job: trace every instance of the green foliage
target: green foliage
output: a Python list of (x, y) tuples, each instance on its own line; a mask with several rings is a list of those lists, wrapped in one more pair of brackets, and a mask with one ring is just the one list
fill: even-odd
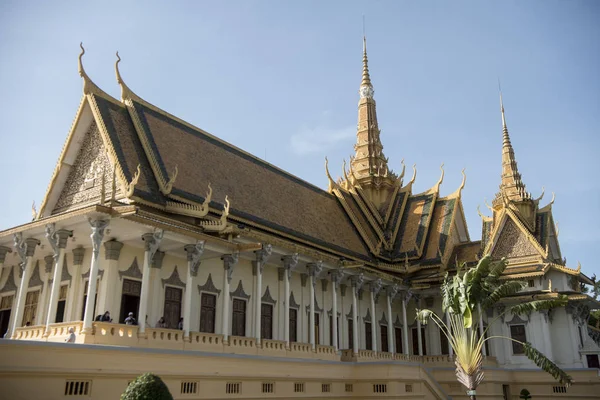
[(524, 351), (525, 355), (531, 360), (539, 367), (546, 372), (550, 373), (553, 377), (561, 383), (568, 386), (572, 384), (572, 378), (555, 364), (540, 352), (536, 349), (532, 347), (530, 343), (526, 342), (527, 343), (523, 343)]
[(147, 373), (138, 377), (130, 383), (125, 391), (121, 396), (120, 400), (174, 400), (168, 388), (158, 375)]
[(519, 398), (521, 399), (528, 400), (532, 398), (529, 391), (526, 389), (522, 389), (520, 393), (520, 394)]

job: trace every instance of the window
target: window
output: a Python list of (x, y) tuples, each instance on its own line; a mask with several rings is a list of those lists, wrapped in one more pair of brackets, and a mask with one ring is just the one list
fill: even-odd
[(305, 390), (305, 384), (303, 383), (294, 383), (294, 392), (297, 393), (303, 393)]
[(215, 333), (216, 302), (217, 298), (216, 295), (207, 293), (202, 293), (201, 298), (200, 328), (200, 332), (209, 333)]
[(23, 316), (22, 323), (23, 326), (27, 324), (34, 325), (36, 321), (35, 321), (37, 313), (37, 305), (38, 305), (40, 290), (35, 290), (37, 291), (27, 292), (26, 299)]
[(528, 287), (530, 288), (534, 288), (535, 286), (534, 280), (528, 280)]
[[(526, 342), (526, 338), (525, 325), (510, 325), (511, 338), (517, 340), (521, 342)], [(517, 355), (520, 354), (524, 354), (524, 349), (522, 344), (512, 341), (513, 354)]]
[(588, 354), (587, 356), (586, 354), (587, 364), (588, 368), (600, 368), (599, 356), (596, 354)]
[(171, 329), (178, 329), (179, 323), (181, 316), (182, 289), (177, 288), (168, 286), (165, 289), (164, 310), (163, 315), (168, 328)]
[(441, 348), (441, 354), (444, 355), (449, 355), (449, 345), (448, 340), (445, 334), (440, 330), (439, 329)]
[(381, 339), (381, 351), (385, 352), (389, 352), (388, 339), (388, 335), (387, 326), (385, 325), (380, 325)]
[(239, 299), (233, 299), (233, 304), (232, 327), (232, 336), (245, 336), (246, 314), (246, 301)]
[(503, 400), (510, 400), (510, 386), (505, 384), (502, 385), (503, 391)]
[(373, 393), (387, 393), (387, 384), (373, 384)]
[(237, 382), (233, 383), (226, 383), (226, 393), (229, 394), (237, 394), (241, 393), (241, 383)]
[(274, 383), (270, 382), (268, 383), (262, 383), (262, 393), (274, 393)]
[(345, 386), (345, 392), (353, 392), (353, 384), (350, 384), (346, 383)]
[[(413, 327), (412, 331), (413, 349), (413, 354), (415, 355), (419, 355), (418, 340), (418, 329)], [(427, 352), (425, 328), (421, 326), (421, 336), (423, 356), (427, 354)]]
[(4, 337), (4, 336), (8, 329), (10, 317), (13, 301), (13, 295), (9, 295), (1, 298), (0, 303), (0, 337)]
[(412, 384), (405, 384), (405, 392), (407, 393), (411, 393), (413, 392), (413, 388)]
[(366, 349), (369, 350), (373, 350), (372, 347), (372, 326), (370, 322), (365, 322), (365, 333)]
[(322, 393), (327, 393), (331, 392), (331, 384), (327, 383), (323, 383), (322, 386)]
[(181, 394), (197, 394), (198, 390), (198, 382), (194, 381), (182, 381), (181, 384)]
[(60, 288), (59, 296), (59, 300), (57, 304), (57, 308), (56, 312), (55, 323), (65, 322), (64, 321), (64, 315), (66, 303), (68, 288), (68, 284), (66, 285), (62, 285)]
[(87, 380), (83, 381), (73, 380), (67, 380), (65, 384), (65, 388), (64, 395), (67, 396), (91, 396), (91, 381)]
[(567, 393), (567, 390), (566, 386), (553, 386), (553, 393), (557, 393), (562, 394)]
[[(320, 327), (320, 314), (316, 312), (315, 311), (314, 318), (315, 322), (314, 329), (315, 344), (319, 345), (320, 343), (320, 339), (319, 334), (320, 330), (319, 325)], [(310, 322), (307, 327), (308, 336), (310, 339)], [(308, 317), (310, 320), (310, 313), (309, 311)]]
[[(330, 345), (333, 346), (333, 320), (332, 316), (329, 316), (330, 339)], [(337, 342), (338, 348), (342, 346), (341, 345), (339, 338), (340, 328), (339, 322), (339, 318), (336, 318), (337, 326)]]
[(394, 330), (395, 336), (395, 349), (396, 353), (403, 353), (403, 347), (402, 332), (402, 328), (397, 327), (396, 326)]
[(264, 304), (264, 302), (261, 306), (261, 337), (265, 339), (272, 339), (273, 313), (273, 306), (269, 304)]
[(292, 342), (297, 342), (297, 309), (290, 309), (289, 312), (289, 341)]
[(354, 326), (353, 319), (348, 319), (348, 347), (349, 349), (353, 349), (354, 338), (354, 334), (353, 329), (354, 331)]

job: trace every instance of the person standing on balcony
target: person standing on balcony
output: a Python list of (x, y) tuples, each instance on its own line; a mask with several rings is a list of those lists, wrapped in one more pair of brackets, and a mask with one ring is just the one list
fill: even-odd
[(112, 322), (112, 318), (110, 316), (110, 312), (108, 311), (106, 311), (102, 316), (100, 320), (100, 321), (105, 322)]
[(135, 318), (133, 312), (129, 312), (128, 316), (124, 321), (126, 325), (137, 325), (137, 322)]
[(65, 341), (65, 342), (70, 343), (75, 343), (76, 339), (76, 336), (74, 332), (74, 328), (72, 327), (70, 328), (69, 329), (69, 335)]

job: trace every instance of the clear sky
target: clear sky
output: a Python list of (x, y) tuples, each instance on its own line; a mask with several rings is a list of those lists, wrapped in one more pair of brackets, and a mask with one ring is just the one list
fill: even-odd
[(417, 165), (416, 193), (430, 188), (439, 179), (439, 165), (444, 161), (446, 173), (441, 195), (452, 193), (460, 184), (462, 168), (466, 168), (467, 184), (462, 197), (472, 240), (480, 238), (481, 224), (476, 208), (489, 215), (483, 200), (491, 202), (501, 179), (501, 128), (497, 79), (501, 78), (508, 127), (524, 182), (535, 197), (546, 187), (545, 205), (555, 192), (554, 216), (559, 223), (561, 250), (572, 268), (580, 259), (585, 273), (600, 275), (600, 265), (594, 253), (600, 246), (600, 2), (596, 1), (335, 1), (210, 1), (168, 2), (0, 1), (0, 167), (4, 174), (0, 200), (0, 230), (29, 221), (32, 200), (40, 205), (81, 98), (83, 84), (76, 71), (80, 40), (85, 46), (84, 67), (96, 84), (118, 99), (120, 92), (114, 76), (115, 50), (121, 52), (121, 72), (129, 87), (151, 103), (324, 189), (327, 185), (323, 164), (327, 154), (333, 176), (340, 176), (342, 160), (352, 154), (357, 118), (358, 89), (361, 75), (362, 15), (366, 15), (369, 59), (384, 149), (393, 170), (400, 171), (400, 160)]

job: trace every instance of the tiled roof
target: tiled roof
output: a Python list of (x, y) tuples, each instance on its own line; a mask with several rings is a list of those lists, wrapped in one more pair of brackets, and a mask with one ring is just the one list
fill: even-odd
[(400, 230), (396, 239), (394, 250), (394, 258), (404, 258), (406, 254), (410, 258), (420, 256), (420, 251), (425, 241), (434, 206), (437, 193), (434, 192), (411, 196), (408, 200), (401, 222)]

